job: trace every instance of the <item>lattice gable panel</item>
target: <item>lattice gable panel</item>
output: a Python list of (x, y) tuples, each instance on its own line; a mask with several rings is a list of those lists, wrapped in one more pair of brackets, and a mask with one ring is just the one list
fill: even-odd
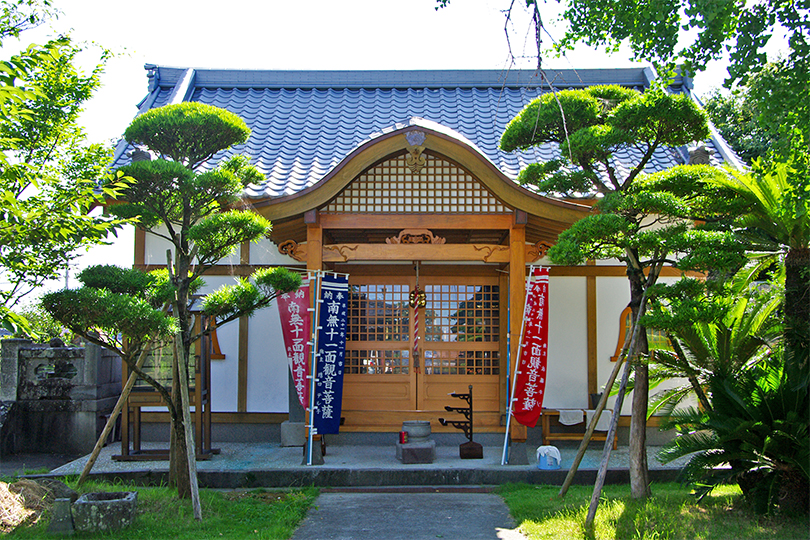
[(498, 214), (511, 213), (511, 210), (491, 195), (482, 183), (457, 165), (439, 157), (427, 154), (425, 163), (419, 172), (414, 172), (409, 168), (404, 154), (374, 166), (353, 180), (325, 209), (325, 213), (382, 213), (403, 214), (426, 213), (461, 214)]

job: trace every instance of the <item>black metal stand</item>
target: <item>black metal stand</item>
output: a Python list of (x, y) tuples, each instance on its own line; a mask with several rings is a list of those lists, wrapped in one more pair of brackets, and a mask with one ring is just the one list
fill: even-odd
[(451, 421), (443, 418), (439, 418), (439, 422), (444, 426), (450, 425), (450, 426), (463, 431), (469, 441), (460, 445), (459, 451), (461, 459), (483, 459), (483, 449), (482, 445), (473, 441), (473, 386), (469, 384), (469, 393), (465, 394), (451, 393), (449, 396), (465, 400), (467, 403), (467, 407), (455, 407), (445, 406), (445, 410), (449, 412), (456, 412), (464, 415), (466, 420)]

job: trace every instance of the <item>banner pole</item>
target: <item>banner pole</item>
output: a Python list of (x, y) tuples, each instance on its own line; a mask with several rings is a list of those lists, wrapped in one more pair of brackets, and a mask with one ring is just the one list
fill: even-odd
[(510, 432), (513, 402), (518, 372), (520, 367), (520, 358), (523, 345), (523, 336), (527, 312), (530, 287), (534, 273), (535, 266), (531, 265), (529, 271), (528, 279), (526, 281), (526, 292), (524, 302), (524, 307), (521, 325), (520, 336), (518, 336), (518, 354), (515, 363), (514, 374), (509, 397), (509, 401), (507, 409), (507, 415), (506, 430), (501, 465), (506, 465), (507, 461), (507, 450)]
[[(506, 375), (506, 382), (507, 398), (508, 400), (511, 393), (511, 386), (509, 378), (509, 374), (511, 373), (511, 354), (512, 342), (511, 331), (507, 329), (507, 342)], [(509, 431), (510, 423), (509, 419), (510, 413), (509, 404), (507, 404), (507, 411), (506, 434), (502, 452), (501, 465), (505, 465), (508, 461), (509, 457)], [(507, 321), (511, 321), (511, 291), (507, 290)]]
[(317, 362), (318, 354), (317, 350), (318, 340), (318, 330), (320, 307), (320, 298), (321, 272), (317, 271), (313, 276), (315, 288), (313, 307), (312, 333), (311, 348), (310, 385), (309, 412), (309, 418), (307, 446), (307, 466), (313, 465), (313, 438), (315, 429), (314, 424), (314, 412), (316, 391), (317, 375)]

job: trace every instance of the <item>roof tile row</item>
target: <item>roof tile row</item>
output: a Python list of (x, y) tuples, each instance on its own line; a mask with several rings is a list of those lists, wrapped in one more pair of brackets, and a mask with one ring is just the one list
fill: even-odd
[[(240, 116), (252, 130), (248, 142), (217, 154), (204, 167), (209, 168), (232, 154), (246, 154), (266, 177), (264, 184), (248, 186), (245, 194), (251, 198), (276, 197), (292, 194), (315, 184), (357, 147), (397, 123), (409, 123), (415, 117), (437, 123), (467, 139), (507, 176), (514, 178), (526, 164), (559, 158), (558, 146), (549, 144), (523, 152), (505, 153), (498, 149), (500, 136), (509, 121), (531, 100), (542, 92), (536, 85), (527, 87), (528, 75), (513, 72), (508, 76), (521, 82), (508, 86), (496, 72), (380, 72), (322, 72), (319, 78), (317, 72), (258, 72), (201, 70), (196, 73), (191, 100), (222, 107)], [(146, 67), (150, 70), (152, 94), (141, 103), (153, 108), (166, 104), (174, 87), (182, 78), (177, 68)], [(645, 75), (623, 70), (587, 70), (594, 85), (609, 82), (613, 73), (615, 81), (637, 87)], [(656, 151), (646, 171), (653, 172), (684, 162), (684, 153), (673, 148)], [(626, 149), (615, 154), (617, 170), (627, 169), (638, 150)], [(126, 165), (131, 148), (123, 143), (117, 148), (115, 166)], [(578, 86), (588, 83), (579, 79)]]

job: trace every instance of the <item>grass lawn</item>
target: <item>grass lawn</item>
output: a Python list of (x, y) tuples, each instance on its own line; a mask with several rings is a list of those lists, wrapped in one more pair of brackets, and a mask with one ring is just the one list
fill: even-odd
[[(249, 539), (253, 540), (284, 539), (290, 538), (319, 492), (313, 488), (285, 491), (274, 490), (232, 491), (216, 491), (204, 489), (200, 490), (203, 518), (201, 522), (194, 521), (190, 500), (177, 500), (175, 490), (163, 487), (145, 487), (93, 482), (89, 481), (82, 487), (81, 492), (108, 491), (138, 491), (137, 516), (131, 527), (115, 533), (89, 535), (77, 533), (72, 538), (141, 538), (155, 540)], [(54, 536), (48, 534), (47, 529), (49, 516), (47, 512), (34, 527), (20, 526), (7, 536), (14, 538), (37, 538), (53, 540)]]
[(678, 539), (700, 540), (719, 539), (764, 539), (785, 540), (810, 538), (810, 523), (807, 516), (795, 517), (763, 517), (753, 514), (743, 499), (737, 486), (723, 486), (698, 504), (688, 488), (675, 483), (652, 485), (653, 498), (647, 501), (638, 502), (631, 498), (629, 485), (606, 485), (597, 512), (593, 536), (586, 535), (583, 528), (593, 486), (572, 486), (564, 500), (557, 499), (559, 486), (505, 485), (499, 491), (521, 531), (530, 539), (649, 539), (653, 540)]

